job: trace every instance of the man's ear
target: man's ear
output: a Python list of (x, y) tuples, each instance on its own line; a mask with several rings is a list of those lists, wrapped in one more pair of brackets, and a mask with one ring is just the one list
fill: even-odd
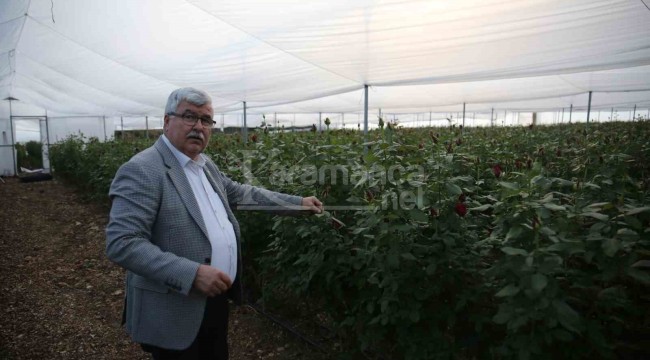
[(168, 123), (170, 119), (169, 115), (165, 115), (164, 117), (163, 132), (164, 133), (168, 132), (167, 131)]

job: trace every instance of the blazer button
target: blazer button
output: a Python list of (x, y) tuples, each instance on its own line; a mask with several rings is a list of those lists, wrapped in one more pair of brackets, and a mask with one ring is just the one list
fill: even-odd
[(212, 258), (209, 257), (205, 258), (205, 262), (206, 264), (210, 264), (211, 263), (211, 259)]

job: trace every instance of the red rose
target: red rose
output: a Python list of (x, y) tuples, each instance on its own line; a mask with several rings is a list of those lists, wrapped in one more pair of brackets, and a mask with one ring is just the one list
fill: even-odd
[(459, 216), (464, 217), (467, 213), (467, 208), (465, 204), (461, 203), (457, 203), (455, 206), (455, 211)]
[(497, 164), (492, 167), (492, 170), (496, 178), (499, 178), (501, 176), (502, 170), (502, 169), (499, 164)]

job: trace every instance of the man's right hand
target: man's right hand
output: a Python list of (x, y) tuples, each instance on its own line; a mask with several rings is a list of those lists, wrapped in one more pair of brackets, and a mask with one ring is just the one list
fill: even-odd
[(193, 288), (210, 297), (225, 293), (232, 285), (232, 282), (228, 275), (216, 268), (201, 264), (198, 269), (193, 284)]

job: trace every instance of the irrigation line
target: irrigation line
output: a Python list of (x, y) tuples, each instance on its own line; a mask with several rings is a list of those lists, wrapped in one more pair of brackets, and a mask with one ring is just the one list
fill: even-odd
[(325, 350), (321, 344), (298, 331), (294, 327), (289, 324), (282, 321), (276, 317), (271, 314), (266, 312), (256, 305), (252, 304), (243, 305), (249, 307), (254, 310), (258, 313), (266, 317), (275, 323), (286, 329), (294, 335), (316, 348), (320, 351), (325, 354), (330, 355), (328, 351)]

